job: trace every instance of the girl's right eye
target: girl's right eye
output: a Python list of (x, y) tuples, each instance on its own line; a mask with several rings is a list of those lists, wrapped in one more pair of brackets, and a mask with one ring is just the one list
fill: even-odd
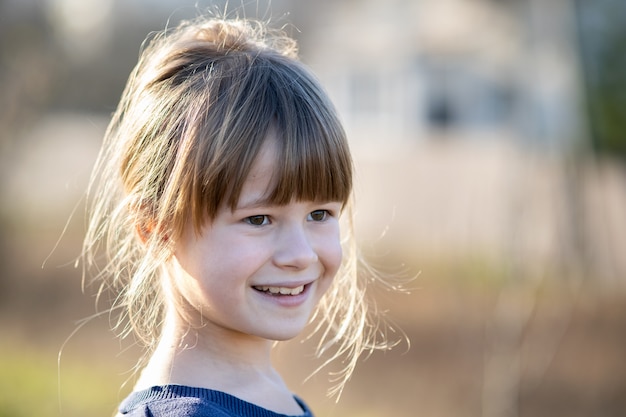
[(261, 226), (269, 224), (269, 217), (266, 215), (253, 215), (255, 216), (246, 217), (243, 221), (253, 226)]

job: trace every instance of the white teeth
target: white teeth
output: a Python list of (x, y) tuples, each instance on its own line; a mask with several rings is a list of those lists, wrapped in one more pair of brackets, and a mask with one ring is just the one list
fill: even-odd
[(304, 291), (304, 285), (294, 288), (283, 287), (261, 286), (255, 286), (255, 289), (260, 290), (258, 291), (268, 292), (272, 294), (291, 295), (298, 295)]

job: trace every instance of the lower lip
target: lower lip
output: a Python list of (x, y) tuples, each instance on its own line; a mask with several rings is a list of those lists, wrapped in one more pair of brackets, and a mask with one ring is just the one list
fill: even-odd
[(271, 294), (270, 292), (259, 291), (253, 288), (253, 290), (263, 297), (264, 299), (276, 304), (280, 305), (282, 307), (297, 307), (303, 304), (307, 300), (310, 289), (313, 283), (311, 283), (304, 286), (304, 290), (300, 294), (294, 295)]

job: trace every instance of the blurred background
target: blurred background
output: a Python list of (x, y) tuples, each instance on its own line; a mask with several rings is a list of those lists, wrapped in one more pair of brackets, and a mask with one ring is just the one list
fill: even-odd
[[(313, 67), (334, 100), (349, 133), (357, 167), (357, 234), (368, 260), (387, 276), (416, 276), (409, 295), (373, 288), (377, 304), (410, 340), (391, 351), (374, 354), (360, 365), (338, 404), (324, 396), (329, 385), (323, 373), (301, 383), (315, 366), (310, 343), (296, 341), (276, 349), (276, 360), (294, 391), (306, 398), (319, 416), (625, 416), (626, 412), (626, 34), (626, 2), (619, 0), (274, 0), (253, 2), (231, 1), (228, 10), (273, 21), (299, 40), (303, 61)], [(131, 369), (140, 352), (131, 342), (118, 341), (109, 330), (111, 319), (105, 314), (83, 323), (95, 310), (94, 288), (81, 289), (81, 268), (75, 268), (85, 224), (84, 192), (101, 139), (146, 34), (213, 8), (224, 10), (226, 2), (159, 0), (0, 0), (0, 413), (1, 417), (110, 415), (132, 386)]]

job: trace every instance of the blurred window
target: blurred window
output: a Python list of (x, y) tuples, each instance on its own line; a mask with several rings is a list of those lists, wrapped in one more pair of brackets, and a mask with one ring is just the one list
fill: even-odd
[(458, 59), (444, 59), (425, 60), (417, 67), (424, 86), (425, 113), (421, 117), (429, 128), (436, 129), (454, 128), (459, 129), (485, 129), (510, 124), (515, 96), (512, 86), (486, 73), (482, 73), (471, 65), (471, 61)]

